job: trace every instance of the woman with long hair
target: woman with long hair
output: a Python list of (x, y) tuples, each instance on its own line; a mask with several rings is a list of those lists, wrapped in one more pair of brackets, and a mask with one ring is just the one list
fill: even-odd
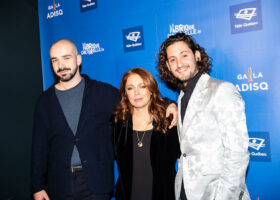
[(177, 131), (176, 127), (169, 129), (171, 119), (166, 117), (166, 104), (165, 100), (161, 98), (157, 83), (154, 77), (146, 70), (142, 68), (133, 68), (125, 73), (121, 80), (120, 93), (121, 101), (116, 107), (114, 113), (113, 138), (113, 142), (117, 164), (118, 164), (119, 176), (116, 186), (116, 200), (170, 200), (175, 199), (174, 188), (175, 174), (176, 176), (175, 165), (176, 161), (180, 154)]

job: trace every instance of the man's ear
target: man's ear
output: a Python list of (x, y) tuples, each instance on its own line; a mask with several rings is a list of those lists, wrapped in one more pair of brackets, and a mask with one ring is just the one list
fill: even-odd
[(202, 61), (201, 60), (201, 56), (200, 51), (196, 50), (195, 54), (195, 58), (196, 62)]
[(77, 57), (77, 66), (80, 66), (82, 61), (82, 58), (80, 54), (78, 54)]

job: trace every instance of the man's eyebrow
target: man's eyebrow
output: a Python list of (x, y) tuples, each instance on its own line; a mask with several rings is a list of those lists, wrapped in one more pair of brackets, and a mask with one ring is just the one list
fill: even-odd
[(181, 51), (179, 54), (181, 54), (185, 52), (189, 52), (186, 50)]
[[(66, 55), (61, 56), (63, 57), (72, 57), (72, 55), (70, 54), (66, 54)], [(51, 57), (51, 60), (56, 59), (58, 58), (56, 57)]]
[(166, 59), (169, 59), (173, 57), (175, 57), (175, 56), (171, 56)]
[(73, 55), (69, 54), (65, 54), (67, 55), (63, 55), (62, 57), (71, 57)]
[[(184, 52), (188, 53), (188, 50), (184, 50), (179, 53), (179, 54), (186, 53)], [(171, 56), (167, 58), (167, 60), (173, 57), (174, 57), (176, 56)]]

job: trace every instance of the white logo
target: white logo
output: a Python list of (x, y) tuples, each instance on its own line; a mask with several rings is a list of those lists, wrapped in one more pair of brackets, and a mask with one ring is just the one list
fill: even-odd
[(176, 24), (172, 24), (170, 25), (169, 26), (170, 32), (167, 37), (172, 36), (170, 35), (174, 35), (179, 32), (183, 32), (188, 35), (202, 34), (201, 33), (203, 32), (199, 29), (196, 29), (195, 24), (182, 24), (174, 25)]
[(263, 75), (261, 72), (255, 73), (257, 72), (253, 72), (251, 67), (249, 67), (248, 72), (247, 74), (238, 74), (236, 78), (242, 83), (240, 84), (236, 84), (236, 88), (237, 88), (239, 92), (256, 91), (263, 90), (269, 90), (269, 86), (268, 82), (264, 81)]
[(241, 19), (247, 20), (250, 21), (253, 17), (257, 15), (256, 10), (256, 8), (246, 8), (239, 10), (239, 12), (234, 14), (236, 18)]
[(264, 145), (265, 139), (257, 138), (249, 138), (249, 147), (254, 148), (252, 149), (258, 150), (263, 147), (265, 147), (265, 143)]
[(92, 55), (92, 54), (104, 51), (104, 48), (100, 47), (100, 44), (98, 43), (82, 43), (83, 49), (81, 52), (81, 55)]
[(83, 0), (83, 2), (88, 2), (86, 3), (81, 5), (83, 9), (87, 8), (88, 7), (95, 6), (96, 4), (96, 2), (92, 2), (92, 0)]
[(52, 5), (49, 5), (48, 8), (47, 19), (53, 18), (56, 17), (63, 15), (63, 10), (59, 7), (61, 7), (60, 3), (55, 3), (55, 0), (53, 0), (53, 1)]
[(130, 32), (126, 37), (126, 39), (131, 41), (136, 42), (139, 38), (140, 40), (140, 32)]

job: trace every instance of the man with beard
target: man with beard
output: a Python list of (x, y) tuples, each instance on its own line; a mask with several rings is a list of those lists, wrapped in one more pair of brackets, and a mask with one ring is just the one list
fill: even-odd
[[(53, 70), (59, 81), (40, 95), (37, 101), (34, 114), (34, 120), (32, 150), (31, 173), (31, 188), (34, 200), (108, 200), (113, 189), (114, 183), (114, 158), (109, 125), (112, 112), (114, 107), (119, 101), (119, 94), (117, 89), (108, 84), (93, 80), (86, 76), (80, 74), (81, 55), (78, 52), (76, 45), (70, 40), (66, 39), (62, 39), (54, 43), (50, 49), (50, 54)], [(175, 103), (168, 106), (167, 117), (171, 112), (174, 117), (171, 125), (177, 124), (177, 109)]]
[(52, 86), (40, 95), (36, 104), (34, 119), (32, 151), (31, 187), (33, 196), (35, 200), (47, 200), (51, 199), (60, 200), (70, 199), (97, 200), (108, 200), (114, 184), (113, 175), (113, 164), (114, 160), (109, 127), (109, 120), (113, 109), (119, 100), (118, 90), (111, 85), (93, 80), (86, 76), (80, 74), (81, 55), (79, 55), (75, 44), (71, 41), (66, 39), (62, 39), (53, 44), (50, 50), (50, 54), (53, 71), (59, 79), (58, 83)]
[(194, 41), (192, 37), (183, 33), (179, 33), (170, 37), (162, 43), (158, 58), (159, 62), (158, 67), (161, 78), (168, 83), (172, 84), (180, 90), (180, 94), (178, 100), (178, 132), (180, 143), (181, 155), (178, 166), (178, 170), (175, 183), (175, 190), (176, 200), (246, 200), (250, 199), (245, 182), (246, 172), (249, 160), (248, 145), (248, 137), (245, 114), (244, 101), (234, 85), (230, 83), (212, 78), (208, 74), (210, 71), (211, 61), (204, 49)]

